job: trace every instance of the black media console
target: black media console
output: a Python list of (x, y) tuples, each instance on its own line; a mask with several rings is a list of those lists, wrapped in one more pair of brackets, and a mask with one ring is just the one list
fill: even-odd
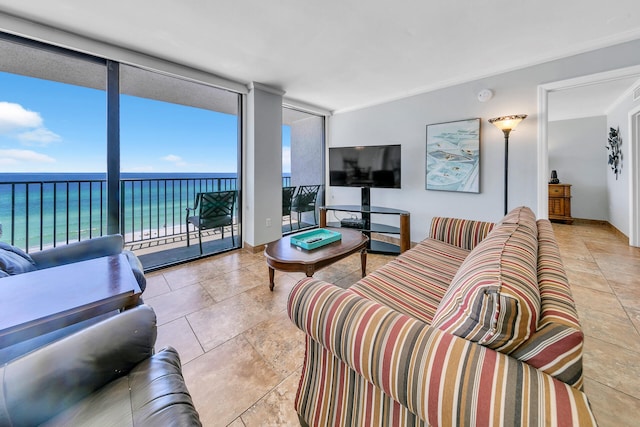
[[(371, 253), (396, 254), (402, 253), (410, 248), (410, 213), (403, 210), (373, 206), (370, 205), (369, 188), (362, 188), (362, 205), (340, 205), (324, 206), (320, 208), (320, 227), (342, 227), (360, 229), (368, 236), (370, 240), (367, 250)], [(395, 215), (399, 216), (399, 226), (393, 226), (372, 222), (372, 215)], [(360, 218), (344, 218), (338, 222), (327, 222), (327, 211), (333, 211), (346, 212), (360, 215)], [(398, 245), (380, 240), (372, 239), (371, 233), (391, 234), (400, 235), (400, 244)]]

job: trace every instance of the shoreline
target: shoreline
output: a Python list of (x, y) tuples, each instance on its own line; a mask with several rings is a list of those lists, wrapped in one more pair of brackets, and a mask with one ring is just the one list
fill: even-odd
[[(124, 245), (129, 246), (142, 244), (156, 240), (166, 238), (177, 238), (181, 236), (186, 236), (185, 224), (180, 225), (174, 225), (171, 227), (164, 227), (160, 230), (152, 229), (146, 229), (123, 233)], [(25, 252), (30, 253), (61, 246), (67, 244), (66, 240), (58, 240), (56, 244), (51, 243), (43, 245), (42, 249), (37, 245), (30, 245)], [(211, 236), (216, 234), (219, 229), (203, 230), (203, 236)], [(5, 236), (2, 232), (2, 226), (0, 223), (0, 241), (6, 241)], [(25, 245), (20, 245), (21, 240), (16, 240), (15, 246), (25, 249)], [(81, 235), (89, 236), (89, 229), (81, 230)], [(100, 236), (99, 230), (94, 230), (91, 238)], [(69, 239), (69, 243), (90, 239), (88, 237), (84, 239)], [(198, 230), (190, 226), (189, 233), (194, 233)], [(237, 223), (234, 222), (235, 229), (237, 229)], [(234, 220), (237, 222), (237, 218)]]

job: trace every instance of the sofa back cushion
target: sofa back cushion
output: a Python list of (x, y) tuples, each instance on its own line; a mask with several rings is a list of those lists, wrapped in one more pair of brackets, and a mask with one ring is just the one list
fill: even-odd
[(444, 217), (433, 217), (431, 224), (429, 237), (436, 240), (471, 251), (482, 239), (484, 239), (493, 228), (495, 224), (488, 222), (473, 220)]
[(558, 379), (578, 389), (582, 389), (583, 384), (582, 353), (584, 337), (579, 322), (577, 313), (552, 227), (548, 220), (538, 220), (538, 283), (541, 299), (541, 315), (536, 333), (514, 351), (511, 356), (529, 364)]
[(521, 207), (513, 211), (500, 223), (473, 249), (460, 267), (436, 311), (432, 325), (437, 328), (504, 353), (509, 354), (525, 341), (536, 331), (540, 310), (540, 297), (537, 281), (537, 232), (534, 214), (529, 208)]
[(0, 277), (3, 277), (7, 275), (14, 275), (36, 270), (35, 263), (29, 255), (20, 249), (3, 242), (0, 242), (0, 271), (5, 272)]

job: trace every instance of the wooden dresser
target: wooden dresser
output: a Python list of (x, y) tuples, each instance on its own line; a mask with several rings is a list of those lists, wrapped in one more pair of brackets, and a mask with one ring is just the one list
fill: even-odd
[(571, 184), (548, 184), (548, 195), (549, 219), (552, 221), (562, 222), (570, 224), (574, 221), (571, 215)]

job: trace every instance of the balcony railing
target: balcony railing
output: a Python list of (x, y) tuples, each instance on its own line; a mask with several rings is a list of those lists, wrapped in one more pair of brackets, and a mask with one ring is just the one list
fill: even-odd
[[(34, 251), (104, 235), (107, 229), (107, 193), (105, 180), (83, 180), (53, 181), (0, 182), (0, 224), (3, 228), (4, 240), (27, 251)], [(124, 237), (127, 244), (164, 237), (176, 236), (186, 233), (185, 217), (186, 207), (193, 207), (196, 193), (200, 192), (232, 190), (237, 189), (237, 179), (233, 177), (223, 178), (192, 178), (145, 179), (121, 179), (120, 184), (120, 232)], [(290, 185), (290, 177), (283, 177), (283, 186)]]
[(85, 239), (104, 234), (106, 230), (106, 180), (79, 180), (77, 181), (46, 181), (4, 182), (0, 183), (0, 221), (3, 225), (3, 240), (9, 240), (11, 244), (29, 251)]

